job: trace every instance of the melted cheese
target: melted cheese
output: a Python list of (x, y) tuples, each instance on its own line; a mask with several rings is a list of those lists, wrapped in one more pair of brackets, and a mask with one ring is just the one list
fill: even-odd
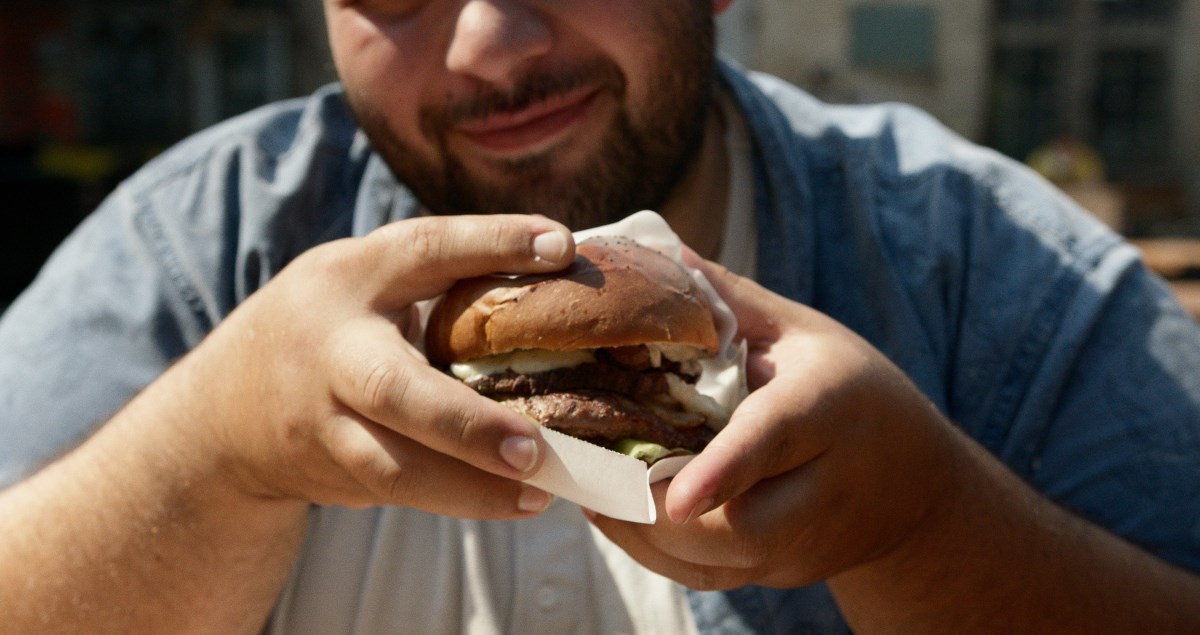
[(678, 402), (684, 410), (705, 415), (707, 419), (707, 425), (714, 430), (721, 430), (728, 422), (730, 415), (715, 399), (698, 391), (694, 385), (687, 383), (679, 377), (671, 373), (666, 373), (669, 395)]
[(473, 378), (498, 374), (508, 370), (521, 374), (535, 374), (561, 368), (569, 368), (595, 361), (595, 357), (591, 350), (571, 350), (561, 351), (539, 350), (520, 350), (503, 354), (484, 357), (462, 362), (451, 364), (450, 369), (455, 376), (464, 381), (469, 381)]
[[(557, 351), (547, 350), (521, 350), (450, 364), (451, 373), (463, 381), (499, 374), (509, 370), (519, 374), (535, 374), (562, 368), (570, 368), (596, 361), (593, 350), (586, 349)], [(677, 402), (682, 410), (705, 415), (709, 427), (719, 431), (727, 423), (730, 415), (715, 399), (698, 391), (694, 385), (686, 383), (683, 379), (672, 373), (666, 373), (669, 397)], [(675, 344), (650, 344), (651, 366), (660, 367), (665, 359), (681, 363), (684, 373), (699, 374), (702, 350), (691, 346)]]
[[(592, 349), (576, 350), (520, 350), (451, 364), (450, 371), (459, 379), (467, 381), (474, 377), (498, 374), (508, 370), (522, 374), (533, 374), (561, 368), (569, 368), (596, 361)], [(665, 359), (681, 363), (685, 373), (698, 374), (700, 370), (698, 362), (703, 353), (702, 349), (686, 345), (665, 343), (647, 345), (651, 356), (651, 366), (660, 367)]]
[(678, 362), (690, 362), (698, 360), (702, 357), (704, 353), (703, 349), (694, 346), (683, 344), (659, 343), (646, 345), (651, 355), (651, 361), (653, 366), (657, 367), (662, 365), (662, 358)]

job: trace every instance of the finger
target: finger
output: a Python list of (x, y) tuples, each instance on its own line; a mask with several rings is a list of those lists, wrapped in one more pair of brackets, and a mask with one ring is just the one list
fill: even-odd
[(828, 447), (826, 435), (806, 422), (816, 403), (815, 397), (796, 387), (785, 388), (783, 382), (765, 386), (750, 394), (737, 408), (726, 426), (670, 483), (665, 509), (669, 518), (676, 523), (684, 523), (740, 495), (760, 481), (777, 476), (806, 464), (822, 454)]
[(696, 252), (696, 251), (686, 244), (681, 244), (681, 259), (686, 266), (693, 268), (700, 268), (701, 264), (705, 259)]
[(695, 588), (716, 589), (749, 584), (792, 587), (806, 585), (825, 578), (845, 568), (848, 562), (837, 558), (841, 552), (831, 540), (854, 535), (854, 526), (845, 526), (832, 533), (822, 533), (814, 528), (819, 509), (831, 501), (821, 499), (821, 489), (815, 485), (815, 471), (806, 468), (758, 484), (747, 494), (685, 525), (661, 522), (652, 526), (630, 523), (594, 516), (590, 519), (607, 537), (645, 566)]
[(517, 215), (426, 217), (406, 220), (385, 226), (360, 239), (359, 254), (350, 263), (359, 275), (373, 274), (377, 297), (399, 307), (443, 293), (456, 280), (495, 273), (534, 273), (556, 271), (568, 265), (574, 258), (574, 241), (567, 227), (544, 217)]
[[(757, 572), (741, 567), (722, 567), (700, 564), (675, 556), (670, 546), (671, 538), (679, 539), (682, 533), (690, 533), (685, 540), (689, 545), (698, 542), (706, 544), (707, 548), (726, 551), (729, 544), (720, 539), (716, 530), (700, 529), (698, 525), (659, 534), (659, 525), (650, 526), (620, 521), (593, 514), (588, 518), (605, 536), (635, 560), (649, 569), (695, 590), (724, 590), (739, 587), (753, 582)], [(668, 549), (661, 548), (661, 543), (667, 543)]]
[(753, 572), (743, 569), (710, 567), (694, 564), (674, 558), (648, 544), (632, 529), (621, 526), (627, 523), (602, 518), (595, 523), (603, 534), (644, 567), (658, 574), (675, 581), (690, 589), (698, 591), (720, 591), (742, 587), (753, 583), (756, 577)]
[(332, 433), (326, 441), (332, 460), (362, 489), (343, 495), (349, 500), (337, 501), (343, 504), (373, 505), (386, 504), (401, 505), (458, 518), (487, 519), (503, 519), (530, 516), (543, 511), (552, 499), (548, 494), (519, 482), (482, 471), (450, 456), (430, 449), (411, 439), (360, 417), (345, 416), (341, 425), (331, 426)]
[(735, 274), (719, 264), (698, 258), (692, 265), (701, 271), (733, 312), (737, 321), (739, 333), (754, 345), (757, 340), (773, 340), (778, 338), (787, 317), (799, 318), (801, 305), (773, 293), (752, 280)]
[(363, 416), (437, 451), (454, 457), (478, 468), (508, 478), (526, 478), (537, 471), (547, 451), (538, 426), (510, 409), (480, 395), (462, 383), (428, 366), (412, 346), (401, 338), (394, 327), (383, 320), (364, 320), (341, 330), (334, 351), (332, 386), (337, 399)]

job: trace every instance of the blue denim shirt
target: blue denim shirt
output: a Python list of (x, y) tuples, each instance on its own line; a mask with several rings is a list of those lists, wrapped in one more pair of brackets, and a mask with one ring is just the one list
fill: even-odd
[[(748, 74), (723, 63), (720, 76), (746, 118), (754, 146), (759, 281), (779, 293), (813, 306), (854, 329), (896, 362), (949, 417), (1046, 496), (1180, 566), (1200, 571), (1200, 331), (1128, 245), (1022, 166), (958, 138), (918, 110), (896, 105), (831, 107), (772, 77)], [(129, 179), (70, 237), (0, 322), (0, 487), (18, 480), (80, 440), (176, 359), (192, 348), (230, 311), (305, 249), (335, 238), (358, 234), (418, 212), (413, 195), (397, 183), (357, 129), (336, 85), (307, 98), (268, 106), (200, 133), (167, 152)], [(821, 585), (792, 591), (755, 588), (689, 595), (702, 632), (825, 632), (846, 630), (828, 591)]]

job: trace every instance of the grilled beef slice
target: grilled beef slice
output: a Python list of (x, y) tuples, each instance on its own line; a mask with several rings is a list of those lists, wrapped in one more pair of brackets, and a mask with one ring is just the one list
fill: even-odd
[(650, 405), (670, 403), (666, 373), (676, 374), (689, 383), (694, 383), (698, 377), (684, 372), (681, 364), (667, 360), (659, 367), (652, 366), (650, 352), (644, 345), (596, 350), (596, 361), (569, 368), (563, 368), (527, 375), (509, 370), (495, 375), (472, 378), (466, 383), (479, 393), (501, 402), (553, 429), (603, 446), (620, 439), (634, 438), (659, 444), (668, 448), (684, 448), (694, 451), (701, 450), (715, 434), (705, 423), (705, 416), (695, 413), (683, 412)]
[(569, 435), (603, 446), (620, 439), (631, 438), (652, 442), (668, 448), (685, 448), (697, 453), (716, 435), (712, 429), (695, 421), (689, 423), (688, 427), (676, 427), (662, 412), (623, 396), (608, 392), (581, 390), (531, 396), (514, 396), (497, 399), (507, 406), (532, 418), (541, 424)]

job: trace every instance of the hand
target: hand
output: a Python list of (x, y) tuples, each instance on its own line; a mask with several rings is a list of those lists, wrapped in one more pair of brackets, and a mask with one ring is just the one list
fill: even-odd
[(711, 263), (696, 262), (733, 310), (749, 347), (748, 377), (752, 393), (735, 411), (728, 426), (672, 481), (655, 485), (656, 502), (669, 518), (649, 527), (593, 516), (593, 523), (643, 565), (696, 589), (726, 589), (748, 584), (795, 587), (823, 580), (885, 555), (917, 530), (944, 499), (955, 452), (945, 450), (955, 441), (950, 425), (899, 369), (861, 338), (819, 312), (778, 296)]
[(414, 303), (440, 295), (458, 279), (496, 272), (543, 272), (562, 268), (574, 258), (569, 230), (547, 219), (529, 216), (409, 219), (380, 229), (367, 236), (322, 245), (303, 254), (233, 312), (173, 373), (176, 426), (182, 448), (214, 457), (239, 490), (257, 495), (348, 506), (402, 505), (459, 517), (510, 518), (541, 511), (549, 501), (548, 495), (518, 482), (539, 468), (543, 442), (535, 425), (432, 368), (403, 334), (413, 325)]

